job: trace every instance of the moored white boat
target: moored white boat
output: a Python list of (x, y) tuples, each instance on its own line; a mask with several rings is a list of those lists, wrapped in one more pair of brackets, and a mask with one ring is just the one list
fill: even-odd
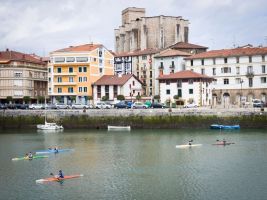
[(108, 125), (108, 130), (110, 131), (114, 130), (115, 131), (120, 131), (118, 130), (126, 131), (124, 130), (130, 131), (131, 129), (131, 127), (129, 126), (112, 126)]
[(49, 123), (45, 121), (45, 124), (38, 124), (37, 127), (38, 129), (43, 130), (56, 130), (63, 129), (63, 126), (62, 125), (58, 125), (55, 123)]

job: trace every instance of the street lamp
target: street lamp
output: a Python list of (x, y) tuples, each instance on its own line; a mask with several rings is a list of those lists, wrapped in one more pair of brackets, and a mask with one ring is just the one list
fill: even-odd
[(241, 86), (240, 99), (240, 107), (242, 107), (242, 101), (241, 103), (242, 99), (242, 83), (244, 82), (241, 78), (240, 82)]

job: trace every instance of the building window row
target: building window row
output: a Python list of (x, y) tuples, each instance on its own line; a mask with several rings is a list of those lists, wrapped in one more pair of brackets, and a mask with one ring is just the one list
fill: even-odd
[(72, 62), (86, 62), (90, 61), (90, 58), (88, 57), (55, 57), (54, 60), (55, 63), (59, 63)]
[(79, 92), (87, 92), (87, 87), (80, 87), (78, 88)]
[(87, 67), (85, 66), (80, 66), (78, 69), (80, 73), (86, 73), (87, 71)]

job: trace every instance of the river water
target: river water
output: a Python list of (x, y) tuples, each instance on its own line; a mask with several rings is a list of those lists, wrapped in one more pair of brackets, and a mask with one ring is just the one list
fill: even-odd
[[(267, 130), (218, 131), (212, 130), (133, 130), (129, 132), (109, 132), (101, 130), (67, 130), (55, 133), (39, 132), (32, 130), (2, 131), (0, 135), (0, 199), (7, 200), (12, 199), (47, 199), (51, 200), (86, 199), (155, 199), (216, 200), (240, 200), (260, 200), (267, 199)], [(62, 148), (74, 148), (74, 152), (51, 154), (48, 158), (31, 160), (11, 161), (13, 157), (23, 156), (26, 152), (46, 149), (53, 146), (58, 146)], [(34, 180), (49, 177), (51, 172), (57, 173), (59, 169), (63, 170), (65, 175), (76, 174), (84, 174), (83, 177), (62, 182), (52, 182), (44, 184), (38, 184)], [(176, 145), (186, 143), (191, 139), (203, 146), (177, 150)], [(210, 145), (218, 139), (225, 139), (236, 143), (228, 146), (220, 146)]]

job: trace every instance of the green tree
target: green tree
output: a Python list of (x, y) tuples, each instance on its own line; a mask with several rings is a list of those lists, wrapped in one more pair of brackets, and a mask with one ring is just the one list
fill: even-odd
[(43, 96), (39, 96), (38, 95), (37, 100), (39, 103), (44, 103), (45, 99), (45, 97)]
[(103, 96), (102, 99), (102, 101), (107, 101), (109, 99), (108, 96)]
[(73, 104), (76, 99), (76, 97), (74, 96), (70, 96), (70, 99)]
[(24, 95), (23, 100), (27, 105), (29, 103), (31, 99), (30, 96), (25, 96)]
[(125, 100), (125, 99), (124, 95), (118, 95), (117, 98), (117, 100), (121, 100), (119, 101)]
[(160, 97), (160, 95), (155, 95), (154, 98), (155, 101), (156, 99), (159, 103)]
[(13, 102), (13, 97), (11, 96), (7, 96), (6, 99), (9, 104)]
[(57, 103), (58, 102), (62, 101), (61, 100), (61, 97), (60, 96), (56, 96)]
[(137, 94), (136, 99), (138, 102), (141, 98), (141, 96), (139, 95), (138, 96)]

